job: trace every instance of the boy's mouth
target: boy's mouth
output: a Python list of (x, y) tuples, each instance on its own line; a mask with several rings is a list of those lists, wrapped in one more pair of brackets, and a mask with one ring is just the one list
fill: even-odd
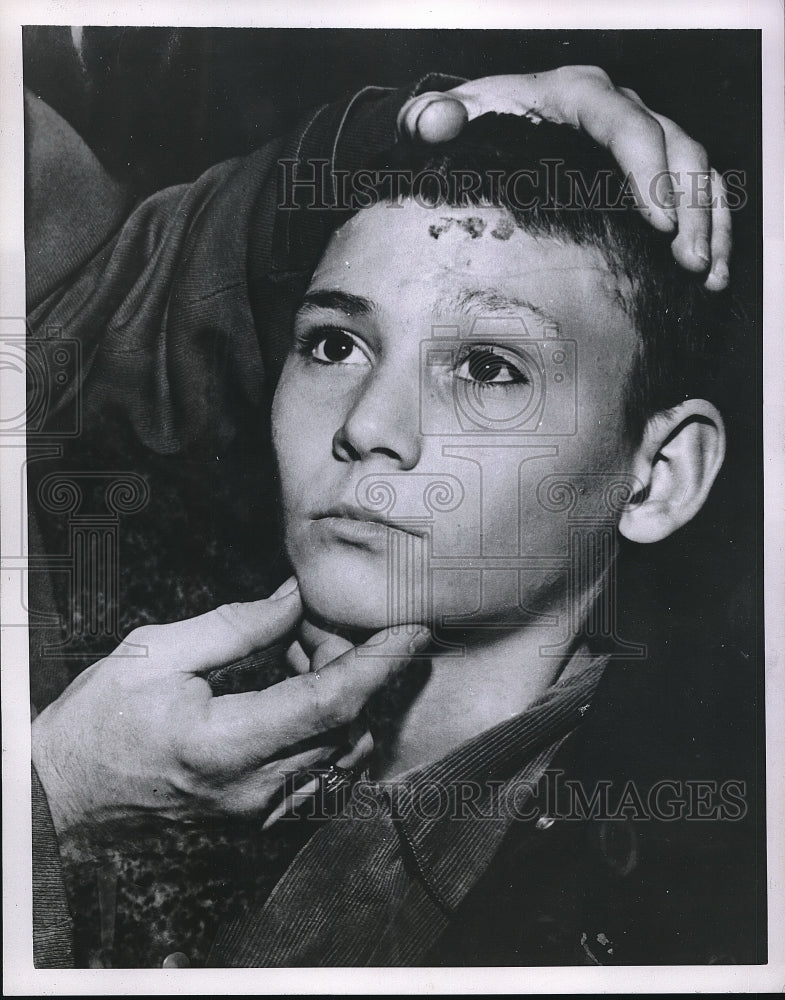
[(339, 503), (317, 513), (310, 519), (329, 532), (347, 541), (354, 542), (377, 542), (388, 539), (390, 532), (398, 532), (417, 538), (422, 538), (424, 531), (415, 525), (393, 521), (385, 517), (352, 504)]

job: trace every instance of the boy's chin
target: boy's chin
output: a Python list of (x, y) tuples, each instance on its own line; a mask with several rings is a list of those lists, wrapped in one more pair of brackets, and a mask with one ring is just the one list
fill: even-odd
[(373, 633), (402, 622), (392, 620), (386, 593), (377, 593), (372, 589), (356, 587), (347, 582), (332, 581), (330, 586), (320, 585), (320, 580), (298, 575), (299, 587), (307, 619), (328, 628), (367, 634)]

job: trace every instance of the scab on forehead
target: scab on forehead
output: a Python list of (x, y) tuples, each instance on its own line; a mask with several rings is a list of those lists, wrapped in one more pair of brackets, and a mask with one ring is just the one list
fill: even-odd
[[(476, 216), (470, 216), (466, 218), (457, 218), (453, 216), (441, 216), (438, 222), (431, 224), (428, 228), (429, 235), (436, 240), (455, 225), (473, 239), (481, 238), (489, 225), (483, 218)], [(490, 231), (490, 235), (496, 239), (505, 241), (510, 239), (516, 228), (514, 221), (508, 217), (502, 217)]]
[(442, 216), (438, 222), (431, 224), (428, 228), (429, 235), (436, 240), (455, 225), (473, 239), (481, 238), (487, 227), (487, 221), (478, 216), (469, 216), (465, 218), (457, 218), (453, 216)]

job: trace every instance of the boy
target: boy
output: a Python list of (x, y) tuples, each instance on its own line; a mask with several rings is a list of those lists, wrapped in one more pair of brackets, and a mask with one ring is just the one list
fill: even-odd
[[(421, 718), (416, 726), (412, 727), (411, 734), (398, 731), (396, 744), (389, 744), (394, 747), (394, 755), (388, 770), (388, 776), (394, 776), (411, 765), (416, 766), (450, 753), (455, 744), (479, 734), (480, 736), (499, 722), (498, 716), (500, 699), (504, 698), (508, 699), (504, 709), (506, 714), (514, 713), (521, 714), (526, 711), (528, 705), (539, 696), (555, 678), (557, 673), (563, 673), (563, 657), (553, 656), (542, 658), (537, 657), (534, 674), (523, 674), (517, 667), (517, 662), (523, 651), (517, 648), (514, 655), (499, 657), (498, 642), (495, 648), (492, 641), (489, 646), (489, 656), (498, 661), (506, 669), (506, 674), (497, 672), (493, 682), (493, 696), (484, 701), (478, 700), (485, 695), (479, 688), (475, 691), (464, 689), (464, 700), (462, 704), (466, 708), (478, 709), (478, 711), (453, 713), (448, 727), (429, 727), (427, 723), (429, 715), (432, 719), (434, 711), (439, 712), (438, 701), (430, 707), (425, 716), (426, 723), (424, 726)], [(317, 547), (310, 544), (307, 540), (300, 554), (297, 550), (298, 520), (295, 500), (301, 493), (304, 500), (307, 494), (299, 488), (299, 482), (295, 480), (295, 485), (284, 486), (285, 506), (288, 516), (292, 519), (289, 528), (289, 550), (296, 569), (301, 563), (303, 571), (301, 583), (304, 589), (304, 596), (308, 610), (319, 620), (335, 625), (366, 631), (376, 629), (382, 624), (396, 624), (402, 620), (408, 623), (411, 619), (410, 615), (404, 614), (402, 618), (389, 619), (387, 602), (389, 594), (380, 592), (378, 588), (379, 580), (379, 566), (378, 559), (374, 572), (369, 573), (367, 560), (358, 562), (355, 586), (362, 585), (362, 593), (355, 591), (354, 595), (343, 590), (343, 581), (346, 576), (346, 550), (342, 547), (336, 565), (331, 567), (328, 562), (322, 565), (316, 563), (311, 567), (306, 564), (312, 553), (316, 553)], [(530, 535), (526, 539), (527, 546), (532, 542), (547, 542), (540, 551), (535, 551), (532, 564), (537, 572), (541, 564), (538, 560), (555, 563), (550, 568), (553, 576), (544, 583), (539, 578), (534, 589), (528, 587), (523, 591), (519, 591), (517, 581), (511, 591), (509, 581), (510, 567), (501, 567), (500, 573), (491, 567), (480, 566), (479, 571), (486, 574), (486, 578), (491, 580), (492, 600), (489, 607), (481, 603), (480, 607), (484, 614), (481, 623), (492, 631), (498, 629), (499, 624), (510, 624), (517, 626), (508, 633), (513, 639), (515, 644), (519, 645), (523, 635), (527, 642), (533, 642), (532, 649), (539, 648), (536, 630), (529, 628), (521, 629), (520, 615), (511, 622), (507, 620), (511, 608), (545, 625), (556, 616), (563, 618), (567, 609), (574, 613), (578, 606), (568, 604), (569, 591), (565, 591), (563, 584), (563, 557), (555, 551), (550, 543), (556, 540), (555, 536), (539, 538), (539, 532), (532, 532), (530, 523), (526, 525)], [(661, 523), (659, 528), (649, 525), (648, 531), (660, 532), (669, 530), (678, 525), (680, 517), (689, 517), (697, 499), (698, 507), (716, 471), (722, 453), (722, 430), (721, 421), (713, 407), (708, 404), (697, 412), (694, 407), (682, 412), (689, 425), (686, 438), (681, 438), (679, 443), (692, 442), (691, 447), (687, 449), (688, 459), (686, 463), (677, 460), (680, 454), (679, 448), (673, 459), (668, 459), (671, 468), (677, 472), (675, 479), (666, 477), (666, 485), (669, 481), (672, 488), (680, 489), (688, 501), (680, 512), (675, 512), (673, 504), (665, 503), (665, 512), (660, 511), (660, 521), (664, 520), (664, 528)], [(399, 229), (392, 234), (399, 247), (413, 243), (415, 235), (419, 233), (420, 242), (417, 246), (418, 254), (413, 260), (418, 261), (424, 255), (431, 274), (436, 275), (444, 273), (449, 260), (437, 258), (428, 261), (426, 248), (432, 251), (449, 245), (444, 238), (450, 239), (450, 231), (454, 228), (455, 232), (464, 236), (473, 244), (488, 246), (490, 240), (494, 240), (500, 249), (505, 249), (507, 242), (514, 242), (518, 252), (522, 249), (518, 244), (521, 238), (513, 225), (511, 232), (504, 222), (506, 217), (496, 209), (492, 214), (493, 218), (485, 218), (473, 210), (468, 216), (462, 212), (448, 213), (447, 219), (441, 219), (434, 222), (430, 221), (426, 235), (408, 207), (401, 211)], [(504, 393), (514, 396), (524, 391), (527, 387), (525, 381), (519, 377), (525, 375), (529, 378), (535, 378), (536, 368), (527, 368), (527, 364), (532, 365), (530, 359), (521, 355), (520, 337), (517, 337), (517, 344), (510, 344), (511, 337), (503, 338), (500, 346), (494, 338), (483, 337), (474, 347), (484, 348), (485, 355), (490, 355), (490, 360), (483, 356), (483, 349), (478, 360), (476, 351), (471, 356), (455, 358), (455, 363), (466, 367), (470, 377), (464, 379), (468, 383), (483, 382), (484, 378), (477, 378), (475, 373), (476, 365), (487, 375), (489, 371), (494, 373), (490, 381), (494, 383), (500, 380), (505, 383), (511, 382), (515, 388), (500, 390)], [(371, 442), (364, 445), (358, 438), (356, 430), (348, 427), (349, 422), (348, 417), (338, 426), (330, 429), (331, 437), (337, 456), (335, 460), (354, 467), (360, 460), (364, 460), (367, 454), (371, 456), (371, 467), (376, 463), (381, 463), (382, 478), (387, 477), (390, 470), (384, 466), (391, 461), (398, 464), (402, 472), (414, 471), (421, 457), (417, 453), (419, 445), (411, 450), (411, 440)], [(481, 470), (491, 472), (491, 481), (488, 485), (488, 504), (483, 500), (483, 513), (491, 513), (497, 512), (501, 515), (488, 525), (483, 524), (483, 540), (488, 541), (498, 549), (509, 540), (504, 537), (511, 527), (505, 519), (512, 497), (509, 476), (510, 465), (505, 464), (501, 474), (497, 474), (497, 467), (492, 464), (484, 466), (481, 463)], [(622, 419), (622, 412), (617, 403), (607, 417), (607, 426), (601, 426), (591, 439), (589, 451), (581, 459), (582, 464), (577, 470), (579, 474), (587, 478), (597, 470), (593, 458), (601, 455), (606, 457), (609, 452), (621, 462), (630, 462), (633, 458), (628, 442), (623, 441), (622, 427), (628, 427)], [(476, 562), (478, 555), (484, 558), (485, 553), (469, 550), (467, 554), (470, 564), (465, 568), (447, 567), (444, 575), (447, 581), (442, 581), (447, 595), (439, 598), (438, 587), (434, 586), (437, 599), (442, 601), (443, 611), (450, 615), (457, 615), (465, 617), (476, 608), (476, 589), (474, 595), (466, 582), (467, 576), (477, 575), (478, 567), (470, 565), (472, 560)], [(594, 388), (594, 408), (591, 412), (601, 424), (606, 412), (602, 410), (603, 402), (603, 392), (609, 392), (612, 386), (617, 386), (621, 374), (630, 366), (633, 349), (633, 341), (629, 328), (619, 328), (620, 316), (610, 308), (612, 304), (604, 299), (596, 287), (586, 286), (585, 291), (591, 294), (591, 301), (616, 325), (619, 338), (623, 337), (626, 329), (628, 354), (626, 359), (622, 351), (614, 379), (609, 378), (614, 371), (605, 364), (604, 369), (606, 378), (611, 380)], [(444, 390), (438, 381), (434, 384), (426, 383), (421, 387), (424, 393), (422, 397), (422, 415), (430, 421), (424, 429), (424, 435), (432, 439), (430, 443), (431, 452), (440, 439), (453, 433), (454, 427), (443, 422), (446, 412), (455, 414), (455, 410), (444, 409), (444, 399), (440, 395)], [(341, 522), (358, 520), (370, 523), (368, 517), (355, 517), (354, 514), (362, 514), (366, 509), (360, 500), (359, 495), (353, 498), (335, 493), (331, 498), (331, 507), (323, 512), (315, 509), (303, 511), (300, 519), (303, 523), (314, 520), (314, 514), (321, 520), (334, 519)], [(320, 293), (319, 297), (309, 303), (309, 308), (324, 309), (327, 301), (333, 311), (328, 315), (326, 325), (323, 317), (316, 331), (321, 330), (324, 325), (330, 328), (336, 328), (335, 309), (338, 301), (340, 313), (348, 302), (352, 308), (358, 305), (357, 299), (362, 298), (368, 299), (367, 295), (359, 296), (360, 288), (336, 289), (334, 281), (324, 289), (316, 286), (315, 291)], [(370, 259), (369, 252), (372, 246), (387, 246), (387, 234), (385, 229), (376, 229), (367, 221), (371, 216), (371, 212), (384, 212), (383, 205), (368, 210), (368, 215), (358, 215), (360, 230), (359, 243), (352, 248), (352, 257), (356, 269), (360, 267), (363, 260)], [(433, 528), (434, 555), (445, 555), (449, 557), (457, 542), (464, 541), (471, 543), (473, 537), (462, 522), (450, 525), (446, 538), (439, 539), (438, 534), (446, 522), (434, 522)], [(521, 317), (514, 311), (516, 295), (509, 290), (502, 289), (502, 294), (506, 301), (507, 314), (503, 310), (499, 312), (499, 300), (495, 301), (489, 317), (491, 321), (511, 318), (515, 321)], [(278, 460), (283, 478), (287, 475), (287, 464), (290, 447), (284, 432), (288, 420), (279, 420), (279, 449)], [(422, 512), (410, 513), (406, 517), (408, 526), (403, 528), (401, 533), (407, 545), (409, 536), (413, 539), (427, 535), (427, 525), (408, 523), (409, 518), (422, 521)], [(552, 442), (542, 446), (538, 442), (532, 446), (534, 450), (569, 459), (578, 458), (579, 452)], [(581, 685), (588, 680), (589, 688), (577, 688), (581, 696), (581, 705), (570, 708), (582, 707), (586, 698), (590, 698), (592, 688), (599, 675), (601, 664), (591, 672), (580, 671), (575, 675), (581, 679)], [(547, 421), (556, 420), (556, 427), (569, 427), (570, 408), (562, 400), (557, 406), (556, 414), (549, 408), (546, 414)], [(398, 433), (402, 428), (395, 428), (400, 418), (409, 419), (411, 413), (406, 411), (397, 400), (397, 404), (393, 403), (386, 415), (388, 424)], [(469, 296), (463, 306), (488, 306), (488, 288), (468, 288)], [(331, 962), (340, 961), (339, 954), (324, 946), (324, 938), (317, 935), (319, 942), (315, 946), (318, 954), (322, 956), (320, 960)], [(601, 271), (607, 280), (608, 267), (601, 267), (595, 259), (587, 271), (584, 260), (577, 264), (575, 261), (568, 262), (567, 267), (577, 267), (576, 273), (583, 271), (590, 272)], [(336, 352), (339, 359), (347, 351), (350, 359), (355, 348), (350, 345), (354, 343), (350, 334), (348, 341), (339, 339), (339, 344), (332, 344), (331, 351)], [(529, 320), (536, 328), (543, 314), (554, 311), (541, 302), (529, 303), (535, 307)], [(410, 961), (419, 961), (423, 955), (413, 957), (407, 952), (399, 952), (394, 949), (384, 957), (384, 961), (393, 962), (397, 960)], [(371, 313), (381, 310), (390, 313), (390, 303), (371, 298), (369, 307), (367, 300), (361, 307)], [(550, 738), (543, 750), (555, 750), (555, 743), (568, 734), (557, 727), (556, 733), (549, 728), (545, 735)], [(297, 615), (297, 609), (290, 603), (282, 621), (277, 623), (280, 631), (287, 631), (282, 625), (293, 625)], [(595, 514), (599, 497), (592, 482), (589, 486), (579, 483), (577, 489), (587, 492)], [(398, 292), (406, 288), (417, 276), (417, 269), (415, 273), (403, 272), (395, 276), (400, 285)], [(137, 429), (143, 436), (147, 433), (159, 433), (152, 423), (149, 428), (144, 422), (146, 414), (136, 414), (142, 420)], [(280, 957), (280, 961), (284, 964), (304, 961), (302, 952), (298, 955), (288, 952)], [(412, 343), (409, 341), (410, 355), (406, 358), (408, 376), (407, 389), (409, 402), (411, 402), (411, 353)], [(335, 252), (331, 259), (329, 249), (319, 266), (335, 270)], [(591, 343), (591, 350), (599, 350), (601, 329), (596, 324), (593, 330), (594, 339)], [(157, 300), (154, 287), (148, 289), (154, 293), (142, 302), (142, 306), (155, 309)], [(549, 288), (546, 283), (545, 287), (539, 289), (540, 297), (550, 300), (558, 288)], [(366, 532), (377, 532), (375, 543), (378, 547), (379, 538), (386, 538), (387, 528), (365, 528)], [(353, 550), (368, 544), (368, 539), (359, 543), (356, 537), (354, 542), (343, 539), (342, 544)], [(344, 601), (343, 607), (322, 606), (326, 595), (335, 598), (339, 602)], [(495, 270), (498, 262), (494, 258), (484, 261), (484, 277), (488, 278), (488, 269)], [(423, 600), (423, 595), (416, 591), (413, 596), (417, 608), (429, 607), (428, 602)], [(250, 963), (278, 961), (269, 953), (261, 956), (255, 956)], [(347, 615), (347, 608), (353, 605), (360, 609), (360, 616), (356, 621)], [(472, 220), (478, 217), (489, 234), (484, 245), (482, 242), (483, 234), (479, 233), (479, 225)], [(662, 441), (656, 439), (657, 451), (649, 457), (649, 463), (653, 468), (657, 455), (661, 454)], [(290, 421), (290, 426), (294, 427), (295, 440), (301, 444), (305, 440), (296, 425), (296, 420)], [(225, 959), (220, 959), (242, 964), (249, 960), (247, 955), (240, 955)], [(323, 547), (325, 552), (335, 545), (335, 539), (330, 536), (323, 539)], [(615, 460), (611, 467), (600, 466), (600, 471), (616, 475), (618, 471)], [(359, 761), (349, 755), (337, 758), (345, 765), (353, 765)], [(313, 329), (308, 341), (314, 351), (324, 346), (319, 340), (313, 340)], [(420, 950), (435, 943), (424, 934), (419, 943)], [(529, 567), (512, 566), (515, 575), (525, 576)], [(332, 525), (336, 531), (345, 533), (354, 529), (344, 524)], [(440, 920), (430, 922), (430, 934), (441, 930)], [(415, 317), (407, 314), (406, 321), (407, 329), (415, 329)], [(640, 471), (637, 467), (623, 468), (624, 473), (630, 473), (636, 477), (640, 477)], [(278, 406), (284, 406), (286, 381), (283, 381)], [(163, 425), (167, 433), (177, 432), (177, 424), (165, 423)], [(507, 421), (509, 416), (501, 405), (502, 412), (492, 419)], [(435, 574), (431, 574), (426, 563), (425, 579), (430, 583), (431, 579), (436, 584)], [(576, 592), (581, 601), (586, 601), (588, 594), (584, 588)], [(513, 416), (522, 410), (527, 410), (528, 404), (524, 406), (519, 402), (513, 410)], [(429, 220), (433, 220), (433, 210), (429, 207), (420, 209), (424, 212)], [(499, 405), (495, 403), (489, 407), (487, 403), (479, 408), (484, 411), (490, 409), (499, 410)], [(466, 338), (452, 336), (450, 350), (456, 350), (455, 340), (461, 341)], [(576, 471), (576, 467), (570, 463), (559, 470), (564, 472)], [(337, 720), (334, 716), (332, 726), (327, 728), (338, 729), (336, 722), (344, 722), (349, 720), (343, 717)], [(423, 732), (430, 733), (435, 737), (429, 742), (423, 743)], [(343, 229), (339, 232), (337, 240), (353, 232), (348, 226), (345, 232)], [(298, 762), (305, 768), (314, 763), (314, 759), (302, 760)], [(201, 429), (197, 425), (189, 424), (186, 429), (191, 433)], [(547, 766), (551, 759), (551, 754), (546, 754), (540, 763)], [(539, 516), (538, 504), (533, 504), (529, 512)], [(519, 366), (526, 370), (513, 374), (517, 357)], [(442, 673), (442, 685), (449, 684), (449, 675)], [(327, 639), (319, 645), (320, 649), (337, 640)], [(368, 746), (360, 740), (355, 746), (362, 746), (363, 752), (367, 752)], [(572, 961), (572, 957), (566, 952), (562, 950), (563, 960)], [(446, 325), (452, 328), (456, 326), (453, 315)], [(326, 421), (317, 429), (324, 430), (330, 427), (330, 423)], [(639, 522), (641, 519), (631, 514), (627, 521)], [(564, 261), (557, 261), (555, 267), (557, 271), (564, 266)], [(311, 940), (299, 942), (307, 949), (312, 944)], [(344, 941), (351, 939), (359, 942), (359, 937), (350, 934)], [(576, 397), (568, 395), (568, 404), (573, 405)], [(419, 346), (423, 338), (418, 335), (415, 342), (419, 351)], [(669, 433), (677, 430), (677, 426), (667, 425)], [(335, 396), (332, 392), (327, 392), (326, 397), (329, 401)], [(703, 460), (703, 465), (694, 459), (697, 453)], [(406, 301), (405, 296), (396, 294), (402, 304)], [(232, 293), (231, 284), (221, 294)], [(412, 581), (404, 574), (404, 582), (407, 586)], [(471, 886), (467, 881), (462, 887), (467, 892)], [(552, 430), (554, 425), (547, 422), (545, 430)], [(472, 447), (476, 455), (479, 450), (473, 440)], [(421, 557), (415, 550), (413, 554), (415, 562)], [(430, 232), (430, 225), (436, 225), (435, 235)], [(428, 312), (432, 312), (433, 303), (427, 302)], [(203, 667), (212, 666), (208, 656)], [(460, 310), (456, 302), (452, 301), (451, 308)], [(482, 652), (482, 645), (478, 648), (475, 642), (475, 653)], [(391, 372), (388, 378), (395, 382), (395, 373)], [(357, 710), (364, 703), (364, 697), (356, 705)], [(211, 308), (204, 303), (200, 303), (200, 309)], [(566, 341), (577, 340), (576, 336), (564, 338)], [(404, 439), (411, 432), (404, 427)], [(335, 360), (332, 354), (326, 358), (328, 362)], [(573, 384), (576, 370), (573, 364), (572, 371)], [(515, 505), (517, 510), (518, 495), (516, 490), (515, 495)], [(532, 280), (537, 281), (536, 270), (532, 274)], [(368, 664), (359, 664), (365, 667), (364, 673), (368, 673)], [(385, 288), (383, 282), (381, 291), (375, 291), (380, 296)], [(381, 270), (377, 261), (377, 280)], [(334, 297), (337, 290), (344, 299)], [(567, 721), (566, 715), (559, 724), (564, 725)], [(696, 477), (695, 472), (696, 468), (703, 471)], [(514, 682), (516, 686), (514, 690), (510, 688), (510, 682)], [(337, 741), (336, 750), (340, 750), (341, 741)], [(469, 257), (469, 271), (474, 267)], [(293, 464), (289, 473), (293, 474), (296, 468)], [(662, 504), (662, 494), (657, 494), (660, 504)], [(353, 505), (354, 510), (348, 510), (346, 504)], [(415, 616), (414, 621), (420, 621), (419, 612)], [(373, 217), (372, 223), (380, 218), (378, 214)], [(307, 353), (303, 352), (298, 356), (304, 359)], [(353, 360), (347, 367), (352, 367), (357, 363)], [(331, 298), (325, 298), (324, 292), (330, 293)], [(299, 390), (295, 390), (293, 395), (296, 400)], [(306, 465), (309, 469), (311, 465), (306, 456)], [(514, 551), (513, 558), (517, 558), (520, 553)], [(564, 708), (563, 702), (559, 710), (560, 716)], [(406, 912), (402, 911), (404, 920), (408, 919)], [(366, 956), (356, 956), (358, 960), (364, 960)], [(400, 656), (400, 649), (391, 654)], [(461, 350), (463, 346), (459, 342), (456, 349)], [(543, 338), (535, 336), (535, 341), (542, 341)], [(102, 383), (99, 377), (96, 384), (100, 387)], [(496, 550), (490, 554), (494, 556), (500, 554)], [(558, 290), (561, 295), (563, 286), (559, 285)], [(355, 675), (359, 684), (360, 672)], [(175, 364), (179, 356), (175, 350)], [(522, 462), (520, 467), (524, 470), (526, 463)], [(286, 597), (290, 602), (294, 599), (290, 595)], [(646, 504), (641, 499), (641, 510)], [(355, 425), (359, 422), (354, 419), (350, 422)], [(685, 479), (684, 468), (689, 469)], [(579, 613), (578, 618), (582, 621), (584, 616)], [(643, 473), (648, 471), (644, 462)], [(571, 323), (563, 317), (561, 322)], [(644, 512), (643, 521), (647, 521), (647, 516)], [(545, 521), (539, 521), (540, 525), (544, 527)], [(238, 651), (236, 657), (242, 656), (242, 652)], [(498, 834), (503, 833), (503, 829), (499, 827)], [(572, 719), (571, 710), (566, 714)], [(386, 553), (382, 564), (386, 565)], [(313, 884), (308, 891), (312, 895)], [(441, 545), (441, 554), (436, 550)], [(420, 301), (419, 294), (414, 301)], [(435, 414), (431, 404), (436, 406)], [(443, 231), (439, 228), (443, 226), (447, 227)], [(428, 690), (436, 690), (429, 685)], [(322, 359), (314, 357), (315, 362)], [(560, 635), (556, 640), (565, 638)], [(539, 777), (539, 773), (530, 778)], [(514, 310), (509, 315), (511, 306)], [(475, 666), (480, 662), (475, 659)], [(507, 352), (510, 347), (513, 353)], [(302, 732), (296, 735), (305, 736)], [(351, 300), (346, 296), (354, 296)], [(398, 948), (397, 940), (394, 948)], [(326, 366), (332, 368), (332, 363)], [(313, 676), (318, 677), (318, 671)], [(365, 227), (371, 226), (370, 231)], [(569, 350), (565, 356), (569, 357)], [(537, 912), (536, 908), (530, 912)], [(611, 266), (610, 273), (614, 272)], [(665, 497), (669, 495), (666, 490)], [(460, 513), (465, 514), (465, 509)], [(516, 431), (520, 428), (512, 428)]]
[[(613, 587), (617, 538), (649, 544), (669, 537), (699, 513), (724, 459), (726, 430), (717, 406), (728, 302), (709, 299), (624, 203), (623, 179), (585, 138), (562, 128), (501, 119), (475, 121), (453, 145), (430, 156), (408, 149), (388, 163), (401, 185), (338, 227), (321, 258), (294, 322), (294, 344), (279, 382), (273, 409), (273, 433), (281, 483), (287, 549), (308, 618), (356, 640), (386, 626), (425, 622), (435, 634), (427, 656), (368, 724), (376, 743), (367, 779), (355, 785), (343, 814), (314, 834), (270, 896), (227, 928), (209, 961), (229, 965), (490, 965), (755, 961), (754, 881), (734, 888), (732, 932), (703, 851), (738, 851), (736, 821), (746, 808), (737, 774), (700, 774), (714, 796), (701, 813), (685, 802), (694, 761), (648, 761), (652, 774), (625, 774), (626, 761), (604, 758), (619, 690), (645, 687), (658, 674), (644, 647), (626, 641)], [(688, 835), (697, 816), (716, 821), (690, 847), (700, 867), (690, 873), (672, 820)], [(600, 196), (582, 202), (575, 180)], [(340, 767), (328, 788), (353, 777)]]

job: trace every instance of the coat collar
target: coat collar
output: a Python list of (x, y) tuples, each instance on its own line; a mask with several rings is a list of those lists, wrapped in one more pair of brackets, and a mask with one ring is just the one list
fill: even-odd
[(580, 726), (609, 658), (605, 656), (578, 663), (573, 659), (559, 680), (523, 713), (492, 728), (458, 747), (448, 756), (385, 784), (392, 819), (418, 872), (433, 897), (447, 911), (455, 909), (492, 860), (513, 820), (536, 817), (534, 790), (559, 749)]

